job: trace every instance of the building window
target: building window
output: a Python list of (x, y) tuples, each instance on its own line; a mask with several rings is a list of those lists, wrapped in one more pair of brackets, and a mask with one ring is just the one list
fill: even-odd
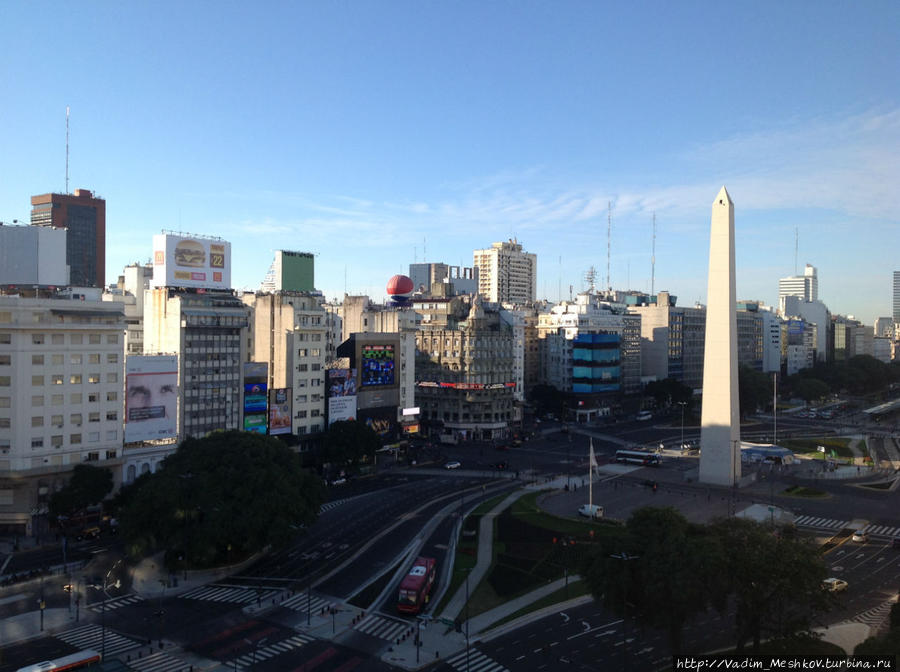
[(93, 443), (99, 442), (100, 438), (100, 433), (98, 432), (90, 432), (88, 435), (88, 442)]
[(10, 428), (10, 418), (2, 417), (0, 417), (0, 428)]
[(111, 373), (107, 373), (106, 380), (107, 383), (117, 383), (118, 381), (118, 376), (117, 372), (109, 372)]
[(7, 354), (0, 354), (0, 366), (4, 366), (11, 365), (11, 356)]
[(39, 366), (44, 364), (44, 355), (32, 355), (32, 366)]
[(106, 420), (109, 421), (115, 421), (118, 419), (117, 415), (117, 411), (108, 411), (106, 414)]
[(51, 343), (54, 345), (64, 345), (64, 334), (51, 334)]
[(74, 345), (81, 345), (83, 342), (83, 334), (70, 334), (70, 343)]
[(91, 423), (100, 422), (100, 413), (98, 412), (90, 412), (89, 415), (89, 422)]
[(108, 430), (106, 433), (106, 440), (117, 440), (118, 436), (117, 435), (117, 430)]
[(0, 333), (0, 345), (7, 345), (11, 344), (11, 334), (9, 333)]
[(107, 336), (106, 340), (107, 344), (117, 344), (118, 342), (118, 335), (116, 334), (107, 334)]
[(70, 415), (70, 424), (77, 426), (81, 426), (82, 422), (82, 414), (78, 413), (74, 413)]
[(100, 344), (101, 342), (101, 334), (93, 333), (89, 335), (89, 344)]
[(111, 392), (107, 392), (107, 401), (117, 401), (117, 392), (113, 391)]
[(35, 345), (39, 345), (44, 344), (45, 339), (43, 334), (33, 334), (32, 337), (32, 343)]
[(117, 451), (113, 450), (107, 450), (106, 453), (106, 459), (115, 459), (117, 456)]
[(82, 436), (79, 432), (79, 434), (71, 434), (70, 437), (70, 444), (72, 445), (76, 445), (81, 444), (82, 440)]
[(74, 365), (81, 365), (82, 363), (82, 354), (78, 353), (80, 354), (74, 354), (70, 355), (70, 363)]
[(96, 393), (89, 393), (88, 396), (88, 402), (91, 403), (97, 403), (98, 401), (98, 394)]
[(40, 438), (32, 438), (31, 441), (31, 448), (33, 449), (38, 448), (42, 448), (44, 444), (44, 441), (42, 437), (38, 437)]
[(51, 438), (51, 446), (57, 448), (62, 446), (63, 440), (63, 435), (52, 435)]
[(107, 363), (118, 363), (118, 353), (107, 353)]
[(51, 415), (51, 425), (56, 428), (61, 428), (63, 425), (63, 415)]
[(32, 383), (31, 381), (32, 386), (44, 386), (44, 375), (33, 375), (32, 378)]
[(91, 364), (99, 364), (100, 362), (100, 354), (98, 353), (88, 354), (88, 363)]
[(304, 348), (305, 349), (298, 349), (298, 356), (301, 357), (307, 357), (308, 355), (308, 350)]
[(99, 452), (98, 452), (90, 451), (92, 452), (88, 452), (86, 458), (85, 457), (85, 462), (99, 461)]
[(64, 379), (63, 375), (52, 375), (51, 378), (51, 384), (56, 385), (62, 385), (64, 381)]
[(70, 396), (70, 403), (75, 404), (81, 404), (82, 402), (83, 397), (82, 393), (72, 393)]
[(64, 364), (64, 356), (61, 354), (52, 354), (51, 357), (51, 364), (55, 366), (60, 366)]
[(11, 384), (11, 377), (9, 376), (0, 376), (0, 387), (9, 387)]
[(44, 426), (44, 416), (32, 416), (31, 421), (31, 427), (40, 427)]
[(298, 418), (306, 418), (307, 416), (307, 411), (305, 410), (301, 410), (297, 411), (296, 416)]
[(82, 376), (79, 374), (72, 374), (70, 377), (70, 384), (81, 384), (82, 382)]
[(64, 395), (60, 394), (51, 395), (51, 405), (56, 406), (63, 405), (64, 401)]

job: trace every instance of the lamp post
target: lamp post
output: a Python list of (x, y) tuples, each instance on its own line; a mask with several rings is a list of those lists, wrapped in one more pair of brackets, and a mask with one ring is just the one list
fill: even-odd
[[(623, 590), (623, 670), (628, 670), (627, 647), (627, 589), (628, 583), (627, 579), (622, 582)], [(623, 551), (619, 553), (610, 555), (609, 557), (625, 562), (639, 558), (639, 556), (633, 555), (629, 555)], [(623, 570), (626, 567), (623, 563)]]
[(681, 451), (683, 454), (685, 445), (684, 438), (684, 417), (685, 407), (688, 402), (680, 401), (676, 403), (678, 403), (681, 407)]
[(472, 568), (468, 568), (464, 570), (466, 571), (465, 580), (466, 598), (465, 611), (466, 616), (465, 627), (466, 651), (466, 672), (469, 672), (470, 655), (469, 650), (469, 576)]
[(107, 573), (103, 581), (102, 585), (92, 584), (87, 584), (85, 586), (102, 592), (105, 598), (102, 605), (101, 614), (101, 657), (105, 659), (106, 654), (105, 649), (105, 617), (107, 600), (111, 599), (108, 594), (108, 589), (112, 587), (118, 588), (122, 585), (120, 579), (110, 584), (110, 577), (113, 572), (122, 562), (121, 558), (113, 565)]

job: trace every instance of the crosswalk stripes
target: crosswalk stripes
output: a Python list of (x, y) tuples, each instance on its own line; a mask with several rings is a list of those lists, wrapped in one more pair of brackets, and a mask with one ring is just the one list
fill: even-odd
[(794, 520), (794, 524), (799, 527), (808, 527), (829, 529), (836, 530), (840, 529), (847, 525), (849, 521), (844, 521), (807, 515), (803, 515)]
[(849, 622), (858, 622), (870, 626), (875, 633), (883, 627), (892, 607), (897, 602), (892, 598), (875, 607), (854, 616)]
[(465, 672), (469, 670), (480, 672), (509, 672), (508, 668), (495, 661), (477, 649), (471, 647), (468, 651), (464, 650), (456, 655), (445, 660), (445, 662), (453, 667), (460, 672)]
[(103, 612), (104, 610), (108, 611), (116, 609), (127, 605), (136, 603), (145, 600), (141, 595), (134, 594), (124, 596), (115, 598), (99, 603), (95, 603), (88, 606), (88, 610), (98, 614)]
[(314, 641), (313, 637), (302, 634), (297, 634), (285, 640), (259, 648), (254, 651), (248, 652), (229, 662), (242, 667), (252, 665), (263, 661), (291, 650), (302, 646), (307, 643)]
[(895, 537), (900, 536), (900, 527), (880, 525), (873, 525), (866, 526), (863, 531), (874, 536)]
[[(104, 636), (102, 627), (95, 624), (88, 624), (55, 634), (54, 637), (80, 649), (92, 649), (98, 651), (103, 649)], [(105, 634), (105, 651), (107, 657), (114, 656), (137, 647), (140, 643), (120, 635), (107, 628)]]
[(129, 668), (137, 672), (183, 672), (186, 667), (185, 662), (173, 657), (167, 653), (163, 652), (157, 652), (148, 656), (129, 661), (128, 664)]
[(279, 604), (284, 607), (297, 611), (315, 613), (319, 613), (323, 608), (330, 609), (334, 604), (333, 602), (316, 596), (308, 597), (306, 593), (299, 593)]
[(414, 626), (407, 622), (390, 619), (381, 616), (370, 614), (353, 627), (358, 631), (373, 637), (383, 639), (388, 641), (395, 640)]
[(344, 498), (342, 499), (336, 500), (324, 503), (320, 508), (319, 515), (339, 506), (347, 501), (352, 498)]
[(245, 604), (267, 599), (278, 592), (274, 590), (261, 590), (214, 585), (208, 585), (196, 588), (180, 595), (180, 598), (209, 601), (240, 603)]

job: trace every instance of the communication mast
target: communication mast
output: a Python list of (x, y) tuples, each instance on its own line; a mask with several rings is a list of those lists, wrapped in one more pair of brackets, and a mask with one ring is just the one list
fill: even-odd
[(654, 211), (653, 216), (653, 231), (652, 240), (651, 263), (651, 296), (655, 295), (654, 294), (655, 284), (655, 250), (656, 228), (656, 217)]
[(607, 244), (607, 290), (609, 296), (612, 290), (611, 283), (610, 268), (611, 246), (611, 201), (608, 201), (608, 221)]
[(70, 109), (67, 104), (66, 111), (66, 153), (65, 176), (65, 193), (69, 194), (69, 113)]
[(584, 277), (585, 281), (588, 285), (588, 291), (593, 294), (595, 290), (596, 270), (592, 265), (585, 273)]

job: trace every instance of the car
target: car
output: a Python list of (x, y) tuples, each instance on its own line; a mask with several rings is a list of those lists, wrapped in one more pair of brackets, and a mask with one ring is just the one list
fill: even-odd
[(644, 410), (646, 411), (641, 411), (636, 415), (636, 420), (641, 421), (648, 421), (652, 419), (652, 412)]
[(457, 469), (461, 467), (461, 463), (460, 462), (455, 460), (450, 460), (452, 461), (449, 461), (444, 464), (444, 468), (448, 470), (455, 469)]
[(852, 541), (859, 543), (866, 543), (869, 541), (869, 537), (868, 533), (861, 531), (855, 531), (852, 536)]
[(72, 584), (64, 584), (63, 587), (64, 592), (70, 593), (73, 591), (74, 587)]
[(823, 589), (829, 592), (844, 592), (848, 587), (847, 581), (835, 577), (831, 577), (824, 580), (822, 584)]
[(602, 518), (604, 511), (602, 505), (584, 504), (578, 508), (578, 514), (587, 517), (596, 519), (597, 518)]
[(831, 419), (833, 416), (833, 412), (829, 410), (826, 410), (819, 412), (819, 416), (824, 419)]
[(892, 540), (891, 544), (892, 548), (896, 549), (900, 549), (900, 537), (894, 537)]
[(330, 483), (330, 485), (334, 486), (335, 485), (341, 485), (346, 483), (347, 481), (345, 477), (339, 477), (335, 479), (333, 479)]
[(506, 444), (498, 444), (494, 447), (498, 450), (504, 451), (509, 450), (509, 446)]

